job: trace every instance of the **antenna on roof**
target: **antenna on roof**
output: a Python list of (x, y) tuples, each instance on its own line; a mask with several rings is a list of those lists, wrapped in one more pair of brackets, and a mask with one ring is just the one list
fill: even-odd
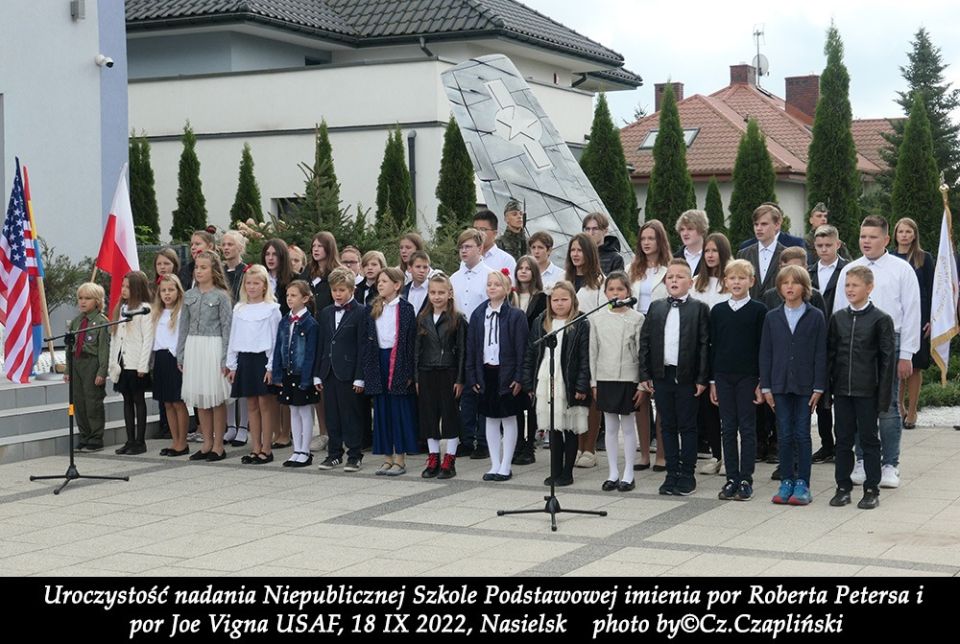
[(761, 76), (769, 75), (769, 62), (766, 56), (760, 53), (760, 48), (761, 40), (764, 35), (764, 24), (754, 26), (753, 34), (756, 44), (757, 55), (753, 58), (752, 65), (756, 71), (757, 87), (761, 87), (760, 80)]

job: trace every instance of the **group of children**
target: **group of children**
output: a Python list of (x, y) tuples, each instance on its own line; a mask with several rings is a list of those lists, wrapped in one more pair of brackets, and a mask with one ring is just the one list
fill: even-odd
[[(802, 506), (811, 502), (811, 414), (832, 399), (836, 415), (836, 492), (831, 505), (850, 503), (855, 438), (863, 452), (865, 479), (861, 509), (879, 504), (880, 452), (877, 416), (889, 407), (896, 360), (892, 319), (869, 302), (875, 276), (868, 266), (848, 267), (842, 287), (848, 306), (831, 315), (810, 303), (814, 292), (807, 269), (786, 264), (776, 271), (772, 289), (760, 302), (754, 263), (731, 259), (729, 241), (709, 236), (703, 256), (707, 274), (695, 289), (689, 256), (669, 260), (664, 271), (648, 268), (646, 292), (622, 269), (601, 273), (598, 246), (588, 234), (574, 236), (569, 245), (566, 272), (549, 263), (550, 236), (539, 232), (528, 241), (531, 254), (501, 268), (481, 229), (468, 229), (457, 239), (462, 265), (451, 277), (430, 269), (430, 258), (412, 241), (400, 268), (386, 267), (382, 254), (351, 251), (353, 266), (340, 265), (335, 240), (318, 234), (299, 274), (281, 270), (290, 261), (288, 248), (276, 239), (265, 245), (261, 264), (243, 265), (198, 244), (187, 275), (161, 269), (153, 286), (139, 270), (126, 275), (113, 320), (151, 300), (154, 308), (105, 334), (84, 331), (103, 318), (103, 288), (89, 282), (78, 289), (79, 317), (70, 324), (78, 336), (71, 375), (78, 384), (80, 448), (101, 449), (103, 387), (107, 373), (123, 397), (128, 439), (117, 454), (143, 454), (146, 423), (145, 390), (162, 404), (173, 441), (161, 455), (209, 461), (223, 460), (228, 402), (243, 399), (250, 449), (240, 462), (252, 465), (271, 463), (282, 407), (289, 416), (293, 450), (284, 467), (312, 465), (313, 414), (320, 400), (329, 441), (320, 469), (360, 470), (371, 405), (373, 454), (383, 456), (375, 474), (394, 477), (406, 473), (406, 455), (419, 453), (418, 440), (429, 448), (423, 478), (454, 478), (461, 439), (487, 447), (491, 462), (483, 481), (507, 481), (534, 428), (550, 428), (551, 471), (544, 484), (569, 485), (587, 453), (595, 459), (596, 434), (589, 445), (591, 414), (602, 414), (609, 471), (601, 490), (627, 492), (634, 488), (638, 440), (636, 411), (653, 399), (662, 429), (663, 495), (690, 495), (696, 488), (698, 418), (705, 406), (719, 417), (725, 479), (718, 498), (744, 501), (753, 498), (758, 409), (767, 404), (776, 414), (781, 482), (772, 502)], [(191, 455), (187, 440), (188, 407), (196, 410), (204, 444)], [(642, 306), (608, 306), (586, 319), (581, 314), (639, 294)], [(558, 346), (551, 353), (540, 340), (555, 332)], [(654, 239), (641, 228), (638, 255)]]

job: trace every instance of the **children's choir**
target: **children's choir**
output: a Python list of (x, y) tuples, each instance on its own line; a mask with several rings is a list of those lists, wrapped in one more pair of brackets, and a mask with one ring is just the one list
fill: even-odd
[[(754, 497), (756, 461), (772, 446), (780, 480), (772, 502), (800, 506), (811, 503), (812, 464), (835, 460), (836, 491), (830, 506), (850, 504), (853, 485), (864, 485), (859, 508), (877, 508), (880, 488), (899, 485), (900, 380), (910, 384), (909, 428), (916, 420), (913, 366), (923, 367), (921, 287), (933, 259), (918, 246), (915, 223), (903, 219), (896, 227), (897, 253), (890, 253), (887, 223), (872, 216), (862, 222), (861, 260), (841, 259), (837, 230), (824, 221), (809, 237), (817, 262), (807, 265), (807, 250), (781, 235), (782, 211), (767, 203), (754, 212), (755, 240), (742, 246), (736, 260), (724, 234), (707, 234), (705, 214), (688, 210), (676, 223), (684, 246), (672, 254), (663, 225), (653, 220), (640, 227), (635, 259), (627, 271), (615, 261), (604, 215), (592, 215), (567, 245), (565, 274), (548, 260), (554, 239), (545, 232), (523, 239), (514, 258), (492, 244), (498, 217), (485, 210), (457, 240), (462, 265), (451, 277), (432, 269), (419, 234), (406, 234), (400, 241), (401, 266), (389, 267), (380, 251), (339, 250), (330, 233), (314, 235), (309, 256), (295, 257), (279, 238), (265, 242), (258, 265), (242, 263), (246, 239), (232, 231), (223, 236), (221, 261), (210, 234), (200, 230), (191, 238), (191, 260), (179, 274), (176, 254), (166, 250), (156, 255), (154, 284), (139, 270), (123, 276), (122, 298), (110, 315), (114, 321), (150, 301), (154, 310), (107, 331), (86, 329), (105, 322), (103, 289), (90, 282), (79, 287), (72, 371), (81, 449), (102, 449), (106, 378), (123, 397), (127, 439), (117, 455), (145, 452), (146, 390), (160, 403), (171, 440), (161, 456), (222, 461), (225, 441), (249, 445), (243, 465), (270, 464), (274, 449), (293, 443), (284, 467), (311, 466), (314, 413), (321, 413), (329, 435), (320, 469), (359, 472), (372, 427), (372, 453), (383, 458), (374, 473), (392, 478), (407, 473), (407, 456), (428, 451), (422, 478), (453, 479), (458, 455), (490, 459), (483, 481), (510, 481), (514, 465), (533, 464), (538, 440), (550, 445), (551, 467), (545, 484), (571, 485), (575, 467), (595, 467), (601, 415), (608, 470), (601, 491), (626, 493), (637, 488), (634, 472), (651, 467), (651, 428), (656, 426), (656, 471), (666, 472), (658, 493), (685, 496), (697, 490), (697, 475), (723, 474), (717, 498), (746, 502)], [(187, 441), (188, 407), (197, 414), (203, 445), (191, 454)], [(635, 296), (636, 306), (612, 306), (586, 319), (581, 313)], [(710, 458), (697, 469), (698, 437), (709, 444)], [(812, 451), (811, 414), (818, 414), (820, 449)], [(541, 341), (548, 333), (557, 335), (553, 353)]]

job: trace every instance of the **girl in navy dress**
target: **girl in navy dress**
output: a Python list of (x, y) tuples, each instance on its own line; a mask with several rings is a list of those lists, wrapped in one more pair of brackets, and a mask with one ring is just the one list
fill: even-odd
[(242, 399), (246, 408), (251, 446), (249, 455), (242, 458), (241, 462), (245, 464), (265, 464), (273, 461), (271, 445), (276, 404), (276, 398), (268, 388), (272, 378), (272, 366), (275, 343), (281, 318), (280, 309), (269, 286), (268, 273), (262, 265), (255, 264), (248, 267), (241, 277), (240, 301), (234, 308), (227, 357), (228, 379), (232, 384), (231, 398)]
[(417, 453), (417, 419), (414, 383), (416, 316), (412, 305), (399, 297), (404, 283), (404, 274), (397, 267), (383, 269), (377, 278), (378, 297), (373, 301), (367, 321), (367, 349), (365, 353), (364, 378), (365, 393), (373, 397), (374, 420), (373, 425), (373, 454), (384, 455), (384, 462), (376, 472), (377, 475), (398, 476), (406, 473), (405, 464), (406, 453)]
[(294, 451), (284, 465), (288, 467), (306, 467), (313, 463), (309, 448), (312, 439), (314, 406), (320, 397), (313, 383), (313, 373), (319, 333), (319, 326), (308, 308), (312, 298), (310, 286), (304, 280), (294, 280), (286, 288), (286, 304), (291, 312), (279, 322), (274, 349), (271, 382), (280, 385), (279, 402), (289, 409), (293, 447)]
[(168, 421), (172, 443), (172, 447), (160, 449), (160, 456), (174, 457), (189, 454), (187, 439), (189, 416), (181, 395), (182, 373), (177, 367), (176, 353), (179, 330), (180, 315), (183, 304), (184, 291), (179, 279), (175, 273), (159, 275), (157, 282), (157, 291), (154, 301), (152, 316), (154, 320), (154, 333), (152, 363), (153, 389), (153, 397), (164, 410)]
[(488, 274), (486, 292), (489, 299), (474, 310), (468, 328), (467, 344), (466, 385), (479, 395), (478, 412), (485, 418), (486, 435), (491, 461), (490, 470), (482, 476), (484, 481), (506, 481), (512, 478), (511, 464), (518, 437), (517, 413), (524, 407), (519, 398), (522, 387), (522, 371), (529, 329), (525, 314), (519, 309), (510, 305), (508, 299), (512, 285), (508, 275), (495, 271)]

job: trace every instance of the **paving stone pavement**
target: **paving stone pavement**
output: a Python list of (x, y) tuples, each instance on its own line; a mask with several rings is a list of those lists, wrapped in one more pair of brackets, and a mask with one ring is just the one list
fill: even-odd
[(698, 490), (690, 497), (662, 497), (655, 493), (663, 475), (639, 471), (636, 490), (629, 493), (599, 491), (606, 474), (606, 454), (600, 453), (598, 468), (575, 471), (575, 485), (557, 490), (562, 507), (606, 510), (607, 517), (559, 515), (559, 531), (551, 533), (548, 514), (497, 516), (496, 510), (542, 508), (548, 453), (541, 449), (536, 465), (514, 467), (514, 479), (504, 483), (481, 482), (488, 461), (458, 460), (456, 479), (441, 481), (420, 479), (423, 456), (409, 457), (409, 474), (393, 479), (373, 475), (378, 459), (368, 454), (361, 473), (280, 467), (289, 450), (277, 450), (277, 461), (267, 466), (241, 466), (242, 448), (231, 448), (225, 461), (200, 464), (157, 456), (165, 441), (150, 441), (147, 455), (119, 458), (110, 450), (76, 457), (82, 475), (130, 475), (130, 481), (73, 481), (59, 497), (51, 494), (58, 481), (28, 481), (31, 474), (60, 474), (66, 470), (66, 456), (35, 459), (0, 466), (0, 576), (320, 576), (482, 576), (659, 576), (807, 576), (959, 575), (960, 565), (960, 433), (942, 425), (903, 432), (900, 489), (882, 491), (880, 508), (872, 511), (828, 507), (833, 488), (833, 465), (813, 465), (813, 504), (806, 507), (773, 506), (769, 501), (777, 486), (770, 478), (773, 465), (758, 464), (755, 500), (745, 503), (717, 501), (722, 476), (698, 476)]

